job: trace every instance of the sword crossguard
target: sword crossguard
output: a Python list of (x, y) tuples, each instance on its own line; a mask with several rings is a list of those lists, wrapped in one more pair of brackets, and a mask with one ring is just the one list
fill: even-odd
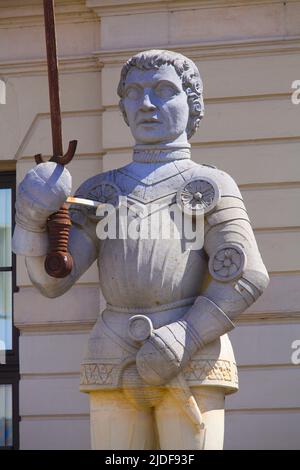
[[(75, 154), (77, 146), (78, 141), (77, 140), (73, 140), (69, 142), (68, 151), (62, 156), (52, 156), (48, 161), (57, 163), (63, 165), (63, 166), (69, 163), (73, 158)], [(38, 154), (34, 156), (36, 164), (44, 163), (44, 161), (42, 157), (42, 154)]]
[[(69, 234), (72, 224), (66, 204), (64, 204), (59, 210), (48, 218), (47, 225), (50, 248), (45, 260), (45, 269), (48, 275), (55, 278), (64, 278), (71, 273), (73, 266), (73, 261), (72, 257), (68, 251), (68, 244)], [(57, 156), (55, 155), (48, 161), (57, 163), (64, 166), (72, 160), (75, 154), (77, 144), (77, 140), (73, 140), (69, 142), (68, 150), (64, 156)], [(37, 155), (35, 155), (35, 160), (37, 164), (44, 163), (41, 153)]]

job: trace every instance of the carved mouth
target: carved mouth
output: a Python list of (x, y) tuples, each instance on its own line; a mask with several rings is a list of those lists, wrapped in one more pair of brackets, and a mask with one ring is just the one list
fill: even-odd
[(149, 124), (160, 124), (160, 121), (156, 118), (145, 118), (141, 120), (137, 123), (140, 125)]

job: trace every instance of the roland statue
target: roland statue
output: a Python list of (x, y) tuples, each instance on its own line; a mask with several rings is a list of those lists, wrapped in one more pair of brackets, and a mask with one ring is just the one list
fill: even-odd
[(269, 277), (259, 252), (243, 199), (236, 183), (227, 173), (210, 165), (196, 163), (192, 160), (189, 140), (196, 131), (204, 114), (203, 85), (196, 65), (183, 55), (165, 50), (148, 50), (131, 57), (122, 68), (118, 91), (121, 112), (135, 140), (131, 164), (96, 175), (83, 183), (75, 193), (75, 197), (105, 202), (106, 212), (75, 204), (68, 208), (72, 222), (68, 249), (73, 258), (72, 272), (62, 279), (54, 278), (46, 273), (44, 263), (48, 248), (47, 218), (61, 207), (71, 193), (71, 176), (67, 169), (54, 162), (42, 163), (29, 171), (19, 186), (16, 207), (16, 226), (13, 242), (15, 254), (25, 255), (28, 273), (32, 282), (44, 296), (53, 298), (64, 294), (97, 259), (99, 274), (99, 286), (106, 301), (106, 307), (99, 316), (91, 332), (81, 368), (81, 391), (89, 394), (92, 449), (222, 449), (224, 436), (224, 412), (225, 396), (238, 390), (237, 366), (228, 334), (234, 328), (237, 317), (256, 301), (268, 285)]

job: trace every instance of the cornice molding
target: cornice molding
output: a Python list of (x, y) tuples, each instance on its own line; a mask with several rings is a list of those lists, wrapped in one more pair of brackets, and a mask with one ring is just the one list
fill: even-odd
[[(195, 60), (206, 60), (220, 58), (228, 58), (238, 56), (270, 55), (286, 53), (300, 53), (300, 36), (296, 36), (288, 39), (284, 38), (275, 38), (268, 40), (244, 41), (211, 42), (196, 44), (172, 45), (163, 45), (159, 47), (180, 52)], [(131, 49), (107, 50), (100, 50), (95, 52), (90, 55), (65, 57), (59, 57), (59, 69), (60, 73), (67, 73), (92, 71), (96, 72), (101, 70), (105, 65), (122, 65), (132, 55), (140, 51), (140, 48)], [(4, 61), (0, 62), (0, 76), (39, 75), (43, 75), (47, 74), (47, 65), (45, 59), (29, 59), (27, 60)]]
[(242, 324), (257, 323), (261, 324), (266, 323), (268, 324), (273, 323), (300, 323), (300, 312), (260, 312), (250, 313), (246, 311), (245, 313), (242, 313), (236, 321), (238, 325)]
[[(34, 26), (43, 24), (44, 20), (42, 2), (41, 0), (25, 0), (22, 2), (15, 0), (2, 0), (0, 3), (0, 28), (14, 28), (20, 26)], [(99, 22), (99, 18), (96, 12), (85, 5), (85, 0), (55, 0), (55, 14), (57, 23), (83, 22), (85, 21), (92, 22)]]
[[(29, 59), (27, 60), (20, 60), (0, 62), (0, 76), (38, 75), (47, 75), (47, 64), (46, 59)], [(78, 72), (85, 72), (92, 71), (96, 72), (101, 70), (102, 64), (94, 54), (92, 55), (69, 57), (59, 57), (59, 70), (60, 74)]]
[[(76, 158), (80, 159), (83, 163), (87, 160), (101, 160), (102, 158), (106, 153), (106, 152), (100, 150), (100, 151), (96, 153), (92, 153), (84, 152), (85, 153), (76, 152)], [(32, 155), (26, 155), (28, 156), (23, 156), (17, 160), (16, 159), (8, 161), (13, 163), (11, 164), (12, 169), (16, 169), (16, 165), (19, 164), (17, 165), (24, 163), (32, 162)], [(50, 159), (53, 155), (51, 154), (43, 154), (43, 159), (46, 161)], [(6, 162), (4, 160), (0, 160), (0, 170), (2, 170), (1, 166), (2, 162)], [(31, 287), (29, 286), (22, 286), (22, 288)]]
[[(276, 4), (284, 3), (280, 0), (86, 0), (86, 6), (92, 9), (100, 16), (110, 16), (115, 14), (122, 15), (137, 13), (158, 12), (166, 12), (176, 9), (176, 11), (185, 10), (207, 8), (234, 7), (240, 6)], [(287, 0), (288, 3), (295, 3), (300, 0)]]
[[(229, 95), (222, 97), (209, 97), (205, 98), (205, 105), (214, 104), (226, 104), (246, 102), (271, 101), (286, 101), (290, 99), (291, 93), (271, 93), (269, 94), (250, 94), (246, 96), (244, 95)], [(106, 105), (104, 107), (104, 111), (110, 111), (112, 112), (119, 111), (119, 105), (116, 103), (112, 104)], [(195, 142), (193, 145), (197, 145)]]
[[(87, 332), (91, 330), (96, 320), (96, 316), (94, 320), (84, 320), (61, 322), (54, 321), (26, 323), (24, 322), (17, 322), (16, 327), (20, 330), (22, 334), (28, 334), (45, 332), (49, 333), (74, 332)], [(300, 312), (271, 312), (261, 313), (242, 313), (236, 322), (238, 325), (247, 324), (290, 324), (300, 323)]]
[[(228, 58), (238, 56), (269, 55), (287, 53), (300, 53), (300, 36), (288, 38), (274, 38), (269, 40), (212, 42), (196, 44), (172, 45), (163, 45), (159, 47), (183, 53), (195, 60), (206, 60), (220, 58)], [(132, 55), (140, 51), (140, 48), (131, 49), (107, 50), (100, 50), (95, 52), (90, 55), (63, 57), (59, 57), (59, 70), (61, 74), (78, 72), (99, 71), (106, 65), (122, 65)], [(4, 61), (0, 62), (0, 76), (39, 75), (47, 75), (47, 65), (45, 59), (29, 59), (27, 60)]]
[(45, 332), (52, 333), (69, 332), (67, 333), (76, 332), (89, 332), (92, 328), (97, 318), (93, 320), (86, 320), (63, 322), (51, 322), (53, 321), (31, 323), (19, 322), (20, 321), (15, 322), (15, 326), (20, 330), (21, 334), (28, 333), (38, 333)]
[[(239, 56), (243, 57), (247, 56), (270, 55), (286, 53), (300, 53), (300, 36), (293, 36), (288, 38), (286, 37), (276, 37), (268, 39), (247, 40), (237, 41), (212, 41), (208, 42), (175, 45), (171, 44), (163, 44), (154, 48), (167, 49), (179, 52), (189, 57), (194, 60), (205, 60), (221, 58), (227, 58)], [(93, 55), (97, 58), (101, 66), (123, 64), (128, 58), (141, 50), (139, 46), (138, 48), (103, 50), (95, 51)]]
[[(194, 142), (191, 147), (194, 149), (222, 147), (231, 146), (229, 147), (238, 146), (265, 145), (279, 144), (300, 143), (300, 136), (291, 136), (287, 137), (277, 137), (259, 138), (247, 139), (225, 140), (214, 141)], [(108, 155), (112, 155), (127, 154), (131, 155), (132, 147), (128, 146), (124, 146), (122, 147), (105, 147), (105, 153)]]

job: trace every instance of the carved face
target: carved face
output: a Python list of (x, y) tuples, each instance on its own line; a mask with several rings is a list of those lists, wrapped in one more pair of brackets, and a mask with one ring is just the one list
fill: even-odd
[(164, 64), (159, 69), (141, 70), (136, 68), (132, 68), (127, 75), (125, 86), (125, 94), (123, 100), (124, 109), (133, 136), (137, 144), (156, 144), (179, 143), (186, 143), (187, 139), (186, 130), (189, 117), (189, 107), (186, 94), (182, 87), (182, 83), (173, 66)]

